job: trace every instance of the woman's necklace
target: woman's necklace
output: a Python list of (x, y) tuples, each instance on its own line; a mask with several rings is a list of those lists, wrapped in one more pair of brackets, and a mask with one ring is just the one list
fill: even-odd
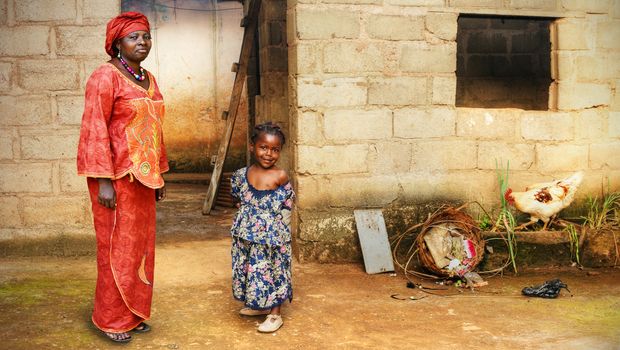
[(127, 63), (122, 57), (119, 52), (118, 57), (121, 63), (128, 72), (131, 73), (134, 78), (138, 81), (144, 81), (146, 76), (144, 70), (141, 66), (140, 69), (141, 74), (136, 74), (135, 72)]

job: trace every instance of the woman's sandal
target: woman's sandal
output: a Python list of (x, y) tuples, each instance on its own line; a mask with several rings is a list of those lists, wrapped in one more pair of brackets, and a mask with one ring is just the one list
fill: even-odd
[(133, 331), (137, 333), (145, 333), (150, 331), (151, 329), (151, 327), (147, 324), (143, 322), (142, 322), (131, 331)]
[(125, 332), (119, 333), (107, 332), (103, 332), (106, 337), (111, 340), (118, 343), (127, 343), (131, 341), (132, 339), (131, 335)]

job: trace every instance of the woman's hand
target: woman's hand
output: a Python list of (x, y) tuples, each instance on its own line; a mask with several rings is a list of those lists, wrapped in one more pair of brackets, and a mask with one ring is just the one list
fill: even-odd
[(165, 184), (162, 188), (156, 189), (155, 190), (155, 197), (156, 201), (162, 201), (166, 196), (166, 191)]
[(99, 178), (98, 181), (99, 186), (98, 199), (98, 203), (110, 209), (115, 209), (116, 205), (116, 195), (114, 187), (113, 187), (111, 179), (103, 178)]

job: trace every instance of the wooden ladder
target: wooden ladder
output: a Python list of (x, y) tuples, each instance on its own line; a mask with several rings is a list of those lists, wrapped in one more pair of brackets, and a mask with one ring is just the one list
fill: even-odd
[(203, 215), (208, 215), (214, 206), (223, 169), (224, 162), (227, 154), (243, 88), (247, 76), (250, 57), (255, 40), (255, 35), (258, 23), (258, 17), (262, 0), (251, 0), (250, 7), (248, 13), (241, 22), (241, 26), (245, 28), (243, 38), (239, 62), (233, 64), (232, 70), (236, 73), (230, 102), (228, 111), (223, 112), (222, 118), (226, 120), (225, 132), (220, 143), (215, 164), (202, 210)]

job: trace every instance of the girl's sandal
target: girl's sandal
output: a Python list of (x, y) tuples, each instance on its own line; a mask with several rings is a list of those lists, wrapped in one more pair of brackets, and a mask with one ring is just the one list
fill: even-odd
[(143, 322), (142, 322), (131, 331), (133, 331), (137, 333), (145, 333), (150, 331), (151, 329), (151, 327), (147, 324)]
[(105, 332), (103, 332), (106, 337), (111, 340), (118, 343), (127, 343), (131, 341), (132, 339), (131, 335), (125, 332), (121, 333)]

